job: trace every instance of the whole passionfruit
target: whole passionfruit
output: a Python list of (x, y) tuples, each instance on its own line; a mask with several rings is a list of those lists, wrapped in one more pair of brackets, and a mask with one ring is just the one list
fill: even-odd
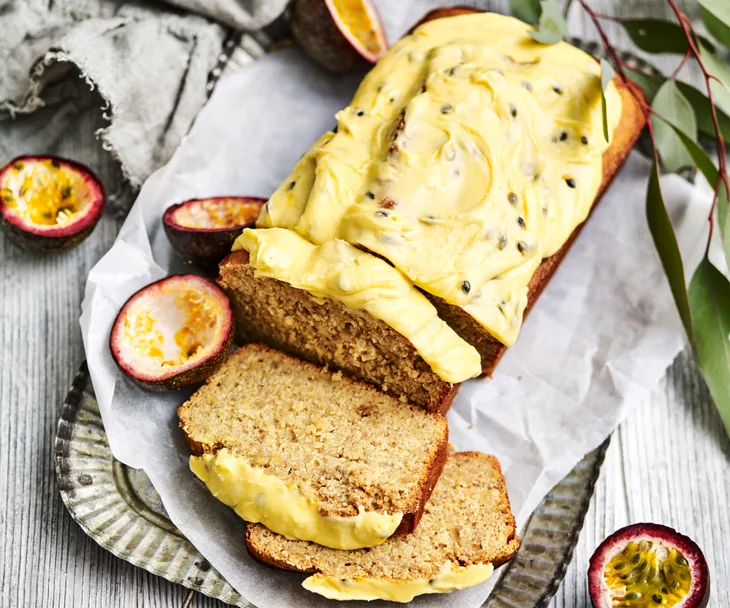
[(671, 528), (661, 525), (649, 523), (639, 523), (622, 528), (611, 535), (597, 548), (590, 560), (588, 575), (590, 595), (595, 608), (645, 608), (654, 607), (677, 608), (701, 608), (707, 606), (710, 590), (709, 571), (703, 553), (694, 541)]
[(266, 199), (253, 197), (216, 197), (203, 199), (195, 199), (171, 206), (163, 213), (163, 224), (168, 238), (174, 250), (184, 261), (195, 264), (210, 273), (217, 274), (217, 266), (230, 251), (233, 243), (245, 228), (254, 224)]
[(291, 24), (294, 38), (305, 53), (324, 68), (333, 73), (345, 73), (359, 64), (371, 64), (377, 62), (387, 50), (388, 44), (380, 18), (375, 8), (369, 0), (293, 0)]
[(409, 34), (411, 32), (421, 25), (427, 22), (438, 19), (452, 17), (467, 14), (471, 14), (481, 12), (480, 10), (472, 7), (464, 6), (451, 6), (432, 9), (421, 18), (409, 31)]
[(113, 325), (110, 337), (111, 353), (117, 364), (126, 374), (143, 387), (154, 390), (177, 389), (201, 382), (219, 368), (227, 358), (234, 337), (234, 321), (230, 301), (223, 291), (213, 283), (202, 277), (188, 274), (171, 276), (144, 287), (129, 298), (120, 311)]
[(2, 225), (13, 242), (24, 249), (40, 252), (55, 253), (74, 247), (89, 235), (102, 215), (106, 199), (102, 184), (88, 168), (71, 160), (49, 156), (21, 156), (11, 161), (0, 169), (0, 216)]

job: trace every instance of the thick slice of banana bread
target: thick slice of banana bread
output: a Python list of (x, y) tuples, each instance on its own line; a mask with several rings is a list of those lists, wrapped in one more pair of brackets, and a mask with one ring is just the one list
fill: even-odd
[(517, 550), (519, 543), (500, 466), (496, 458), (476, 452), (463, 452), (450, 455), (440, 479), (426, 507), (421, 523), (413, 534), (391, 538), (377, 547), (352, 551), (331, 550), (308, 542), (292, 541), (271, 532), (261, 525), (248, 525), (246, 533), (247, 548), (256, 559), (268, 565), (288, 570), (315, 574), (304, 582), (304, 587), (334, 599), (393, 599), (397, 601), (409, 601), (415, 594), (447, 592), (482, 582), (491, 574), (491, 569), (508, 561)]
[[(340, 535), (342, 526), (369, 527), (368, 517), (384, 517), (392, 526), (374, 540), (377, 544), (394, 531), (411, 532), (416, 526), (447, 457), (448, 430), (445, 418), (386, 395), (368, 384), (358, 382), (258, 344), (249, 344), (233, 353), (228, 360), (179, 410), (180, 425), (193, 453), (191, 467), (213, 492), (248, 521), (260, 521), (297, 539), (314, 533), (312, 540), (332, 546), (332, 541), (324, 541), (327, 534)], [(341, 541), (349, 547), (363, 541), (361, 537)], [(299, 520), (310, 522), (309, 531), (297, 528)], [(369, 530), (347, 530), (343, 534), (369, 534)]]

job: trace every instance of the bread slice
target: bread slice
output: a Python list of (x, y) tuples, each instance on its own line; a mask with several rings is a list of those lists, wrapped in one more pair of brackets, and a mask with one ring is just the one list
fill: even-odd
[[(395, 599), (399, 601), (410, 601), (413, 592), (428, 593), (446, 592), (463, 586), (444, 581), (443, 572), (460, 572), (463, 567), (492, 565), (496, 567), (508, 561), (518, 548), (519, 543), (499, 462), (495, 457), (475, 452), (463, 452), (450, 455), (440, 479), (426, 507), (421, 523), (413, 534), (391, 538), (377, 547), (352, 551), (341, 551), (324, 548), (311, 543), (289, 540), (259, 525), (247, 525), (246, 544), (252, 556), (267, 565), (292, 571), (316, 574), (304, 582), (305, 588), (322, 593), (333, 599)], [(488, 576), (489, 570), (476, 568)]]
[[(415, 528), (447, 458), (448, 428), (445, 418), (382, 393), (368, 384), (360, 383), (259, 344), (249, 344), (234, 352), (227, 361), (178, 411), (181, 427), (194, 456), (222, 454), (227, 458), (232, 455), (254, 470), (248, 477), (265, 473), (314, 507), (318, 515), (325, 519), (320, 525), (337, 524), (339, 518), (356, 518), (360, 511), (390, 516), (403, 515), (396, 532), (412, 532)], [(262, 522), (278, 526), (270, 509), (284, 509), (284, 518), (290, 515), (287, 501), (276, 499), (260, 505)], [(224, 499), (216, 477), (207, 484)], [(236, 498), (223, 500), (236, 508)], [(220, 475), (228, 475), (229, 466)]]
[(229, 255), (221, 264), (218, 282), (233, 302), (238, 342), (261, 342), (320, 365), (329, 365), (353, 377), (375, 384), (384, 392), (407, 396), (409, 401), (431, 412), (446, 413), (459, 387), (441, 379), (422, 358), (408, 340), (384, 322), (361, 310), (356, 310), (332, 299), (321, 300), (282, 281), (254, 276), (254, 270), (249, 264), (249, 254), (243, 249)]

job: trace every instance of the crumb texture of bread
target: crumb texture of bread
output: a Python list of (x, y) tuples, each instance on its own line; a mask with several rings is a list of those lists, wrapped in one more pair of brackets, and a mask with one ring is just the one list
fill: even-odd
[(398, 581), (409, 581), (436, 576), (448, 562), (455, 567), (482, 564), (500, 565), (509, 560), (520, 546), (500, 466), (495, 457), (475, 452), (461, 452), (449, 456), (442, 475), (426, 507), (420, 524), (413, 534), (392, 537), (382, 544), (372, 548), (346, 551), (325, 548), (306, 541), (293, 541), (273, 533), (259, 524), (248, 524), (246, 534), (247, 547), (256, 559), (272, 566), (304, 573), (317, 573), (342, 579), (360, 577)]
[(223, 366), (179, 410), (180, 425), (194, 454), (214, 453), (223, 448), (290, 485), (319, 506), (320, 515), (346, 517), (358, 515), (358, 509), (387, 514), (419, 514), (441, 470), (447, 449), (448, 430), (445, 418), (381, 393), (368, 384), (358, 382), (258, 344), (249, 344), (235, 351)]
[(235, 251), (220, 266), (219, 284), (229, 296), (233, 302), (238, 339), (242, 342), (260, 342), (315, 363), (334, 367), (353, 377), (372, 383), (385, 392), (398, 396), (405, 396), (411, 402), (433, 412), (445, 413), (458, 389), (440, 378), (420, 356), (410, 342), (386, 324), (364, 311), (347, 308), (344, 304), (328, 299), (321, 300), (284, 282), (267, 278), (256, 278), (246, 251)]

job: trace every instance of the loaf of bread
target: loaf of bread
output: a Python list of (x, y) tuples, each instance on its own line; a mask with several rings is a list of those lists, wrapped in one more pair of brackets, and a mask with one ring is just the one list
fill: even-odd
[(447, 458), (448, 429), (445, 418), (381, 393), (374, 388), (258, 344), (249, 344), (234, 352), (223, 366), (179, 408), (180, 425), (192, 452), (191, 467), (218, 498), (233, 508), (247, 521), (260, 522), (289, 537), (311, 540), (327, 546), (349, 549), (379, 544), (395, 532), (404, 533), (414, 530)]
[[(520, 184), (507, 184), (512, 190), (499, 193), (502, 208), (497, 215), (502, 236), (490, 229), (483, 238), (470, 235), (472, 220), (452, 232), (443, 231), (430, 248), (426, 238), (412, 246), (410, 239), (413, 232), (442, 222), (442, 218), (426, 214), (417, 218), (404, 214), (397, 225), (408, 224), (408, 228), (388, 232), (393, 226), (383, 224), (396, 216), (399, 203), (367, 191), (361, 202), (344, 212), (341, 228), (332, 228), (328, 213), (338, 208), (331, 200), (338, 198), (312, 188), (312, 168), (316, 154), (312, 151), (305, 155), (286, 183), (273, 195), (259, 220), (259, 233), (283, 229), (295, 231), (318, 244), (333, 236), (341, 238), (339, 230), (362, 251), (374, 252), (410, 278), (437, 310), (439, 317), (467, 344), (475, 349), (481, 360), (475, 373), (464, 374), (460, 381), (476, 375), (491, 375), (498, 361), (515, 337), (523, 318), (534, 304), (581, 230), (582, 218), (569, 233), (563, 219), (553, 220), (545, 205), (542, 209), (543, 217), (555, 222), (556, 234), (538, 238), (550, 243), (544, 248), (532, 240), (533, 234), (524, 231), (526, 224), (543, 222), (531, 193), (520, 204), (514, 191), (523, 186), (535, 189), (540, 179), (538, 160), (512, 168), (507, 152), (497, 150), (492, 160), (513, 171)], [(325, 297), (261, 272), (254, 264), (248, 251), (239, 247), (221, 263), (219, 283), (232, 299), (240, 341), (259, 341), (321, 365), (330, 365), (356, 378), (367, 381), (392, 394), (407, 396), (408, 400), (430, 411), (446, 412), (458, 388), (458, 381), (447, 378), (424, 359), (422, 351), (391, 325), (360, 309), (345, 305), (334, 297)], [(620, 116), (614, 116), (611, 139), (595, 171), (580, 174), (593, 196), (575, 217), (584, 218), (593, 209), (628, 155), (646, 121), (636, 96), (642, 94), (630, 84), (615, 78), (612, 101), (620, 104)], [(593, 118), (586, 131), (576, 131), (568, 119), (552, 138), (554, 146), (572, 146), (573, 168), (580, 173), (581, 153), (603, 137)], [(377, 131), (377, 138), (390, 138), (393, 142), (385, 156), (400, 159), (398, 167), (407, 173), (410, 169), (410, 139), (401, 135), (410, 118), (405, 110), (391, 124)], [(446, 261), (457, 269), (440, 275), (419, 259), (418, 253), (438, 265), (444, 245), (458, 238), (461, 254)], [(458, 79), (458, 53), (447, 43), (433, 61), (441, 61), (433, 72)], [(534, 256), (534, 266), (525, 263), (522, 273), (522, 287), (510, 291), (510, 275), (514, 272), (514, 256), (538, 250), (547, 252), (546, 257)], [(449, 168), (455, 152), (444, 144), (438, 153), (441, 159), (430, 171), (446, 175), (445, 181), (461, 174)], [(551, 176), (560, 183), (551, 193), (551, 204), (555, 204), (554, 191), (572, 196), (581, 189), (570, 174)], [(517, 106), (495, 96), (496, 111), (504, 113), (503, 121), (521, 121)], [(498, 259), (488, 270), (479, 267), (481, 258), (475, 253), (489, 241)], [(352, 106), (338, 116), (346, 129), (358, 129), (355, 117), (369, 117)], [(543, 73), (540, 86), (556, 99), (547, 101), (548, 106), (567, 95), (558, 84), (550, 84)], [(522, 102), (532, 103), (533, 84), (516, 80), (510, 94), (527, 95)], [(468, 8), (433, 10), (420, 23), (434, 19), (469, 13)], [(519, 61), (506, 54), (501, 60), (514, 69), (530, 70), (540, 59)], [(480, 151), (461, 141), (462, 151), (472, 164)], [(590, 90), (592, 109), (597, 103), (596, 76), (591, 72)], [(320, 152), (337, 139), (330, 133), (318, 141)], [(578, 93), (575, 104), (577, 116), (582, 112), (582, 93)], [(455, 112), (451, 105), (444, 104), (440, 111), (447, 116)], [(300, 188), (311, 188), (310, 200), (298, 193)], [(464, 27), (463, 17), (454, 17), (454, 28)], [(409, 106), (411, 113), (423, 112), (423, 104)], [(385, 161), (379, 161), (386, 175), (393, 167)], [(475, 275), (474, 283), (463, 279), (467, 270)], [(445, 79), (436, 84), (448, 92), (450, 84)], [(472, 81), (481, 82), (479, 70), (471, 73)], [(382, 81), (383, 90), (396, 86), (390, 81)], [(426, 171), (416, 175), (428, 181), (430, 174)], [(572, 198), (561, 203), (568, 208), (575, 203)], [(476, 311), (488, 299), (490, 308)], [(450, 293), (450, 302), (437, 294)], [(427, 205), (420, 203), (419, 211), (431, 204), (426, 195)], [(512, 41), (513, 46), (521, 53), (524, 48)], [(499, 283), (501, 291), (488, 291)], [(502, 256), (513, 256), (512, 261), (503, 261)], [(414, 52), (414, 63), (423, 59)], [(354, 147), (353, 158), (362, 153)], [(381, 178), (373, 178), (372, 184), (379, 184)], [(484, 82), (493, 87), (492, 81), (485, 77)], [(419, 96), (415, 88), (407, 94)], [(519, 33), (529, 41), (526, 30)], [(376, 213), (365, 213), (372, 208), (378, 208)], [(447, 360), (451, 353), (445, 352), (442, 357)], [(366, 91), (360, 98), (370, 99)], [(502, 71), (490, 66), (492, 73)], [(488, 282), (476, 283), (486, 276)], [(336, 200), (340, 206), (349, 202)], [(442, 184), (440, 192), (449, 190)], [(277, 216), (275, 210), (286, 209)], [(454, 190), (461, 184), (455, 181)]]
[(427, 505), (421, 522), (415, 532), (409, 535), (393, 537), (377, 547), (352, 551), (338, 551), (305, 542), (289, 540), (257, 524), (247, 525), (246, 542), (248, 550), (257, 560), (274, 567), (314, 575), (303, 581), (304, 588), (332, 599), (372, 600), (379, 599), (408, 602), (417, 594), (447, 592), (481, 583), (491, 575), (493, 569), (508, 561), (517, 550), (519, 543), (499, 463), (494, 457), (475, 452), (463, 452), (450, 455), (440, 479)]

